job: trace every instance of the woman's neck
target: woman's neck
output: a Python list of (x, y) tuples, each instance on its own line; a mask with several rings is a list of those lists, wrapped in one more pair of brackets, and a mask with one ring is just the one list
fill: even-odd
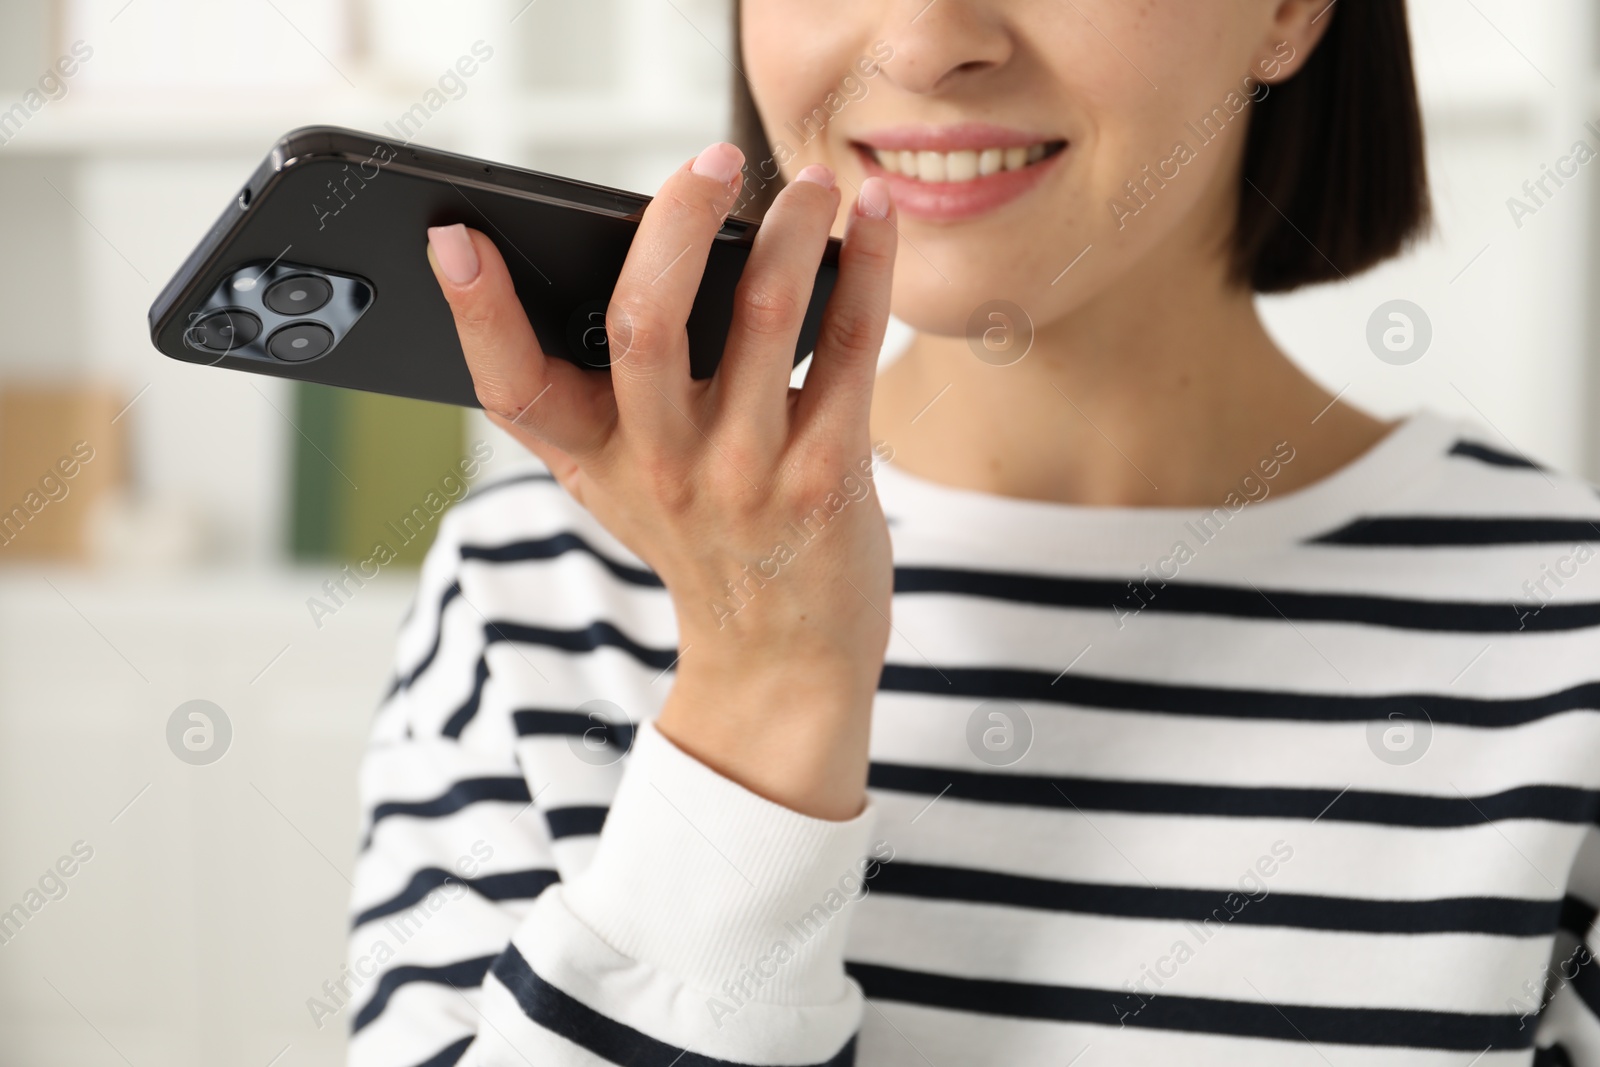
[(1216, 505), (1284, 441), (1295, 450), (1295, 458), (1275, 479), (1276, 491), (1293, 491), (1339, 469), (1376, 443), (1391, 427), (1334, 398), (1297, 368), (1269, 338), (1249, 293), (1223, 283), (1195, 285), (1195, 273), (1173, 268), (1098, 295), (1082, 310), (1038, 329), (1026, 357), (1006, 367), (978, 359), (966, 338), (918, 334), (907, 351), (879, 375), (872, 411), (872, 437), (894, 447), (896, 466), (928, 480), (980, 492), (1081, 505), (1186, 507)]

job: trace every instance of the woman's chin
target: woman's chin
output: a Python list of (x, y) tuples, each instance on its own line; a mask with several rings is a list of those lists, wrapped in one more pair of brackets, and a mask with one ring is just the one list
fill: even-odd
[(918, 333), (946, 337), (967, 337), (980, 342), (1001, 343), (1009, 333), (1030, 335), (1037, 324), (1063, 314), (1063, 293), (1049, 291), (1048, 277), (1042, 286), (1031, 279), (966, 279), (953, 275), (948, 285), (932, 272), (908, 272), (902, 259), (893, 291), (892, 314)]
[(948, 294), (920, 293), (901, 297), (898, 284), (892, 307), (893, 316), (918, 333), (933, 336), (958, 337), (965, 334), (972, 311), (985, 302), (986, 297)]

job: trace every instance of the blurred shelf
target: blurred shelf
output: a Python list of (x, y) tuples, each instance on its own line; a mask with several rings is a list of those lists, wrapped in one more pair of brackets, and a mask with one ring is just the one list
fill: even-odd
[[(316, 95), (276, 96), (264, 107), (260, 94), (236, 97), (185, 93), (178, 99), (135, 95), (89, 100), (79, 96), (45, 106), (0, 151), (0, 163), (10, 156), (133, 155), (176, 155), (196, 157), (263, 153), (282, 133), (302, 125), (331, 124), (383, 133), (420, 103), (415, 96), (370, 97), (354, 105)], [(655, 147), (698, 142), (727, 128), (729, 103), (718, 95), (659, 109), (638, 106), (637, 101), (615, 95), (521, 94), (455, 113), (447, 102), (412, 137), (419, 143), (448, 149), (464, 146), (484, 137), (519, 146)], [(389, 137), (404, 137), (391, 128)]]
[[(321, 583), (341, 577), (341, 565), (333, 563), (231, 568), (202, 568), (150, 571), (32, 561), (0, 567), (0, 625), (34, 627), (45, 621), (81, 619), (91, 607), (120, 613), (129, 612), (148, 622), (166, 618), (199, 619), (209, 616), (259, 620), (280, 617), (299, 625), (311, 626), (305, 602), (309, 597), (328, 598)], [(361, 614), (399, 618), (415, 591), (419, 572), (415, 567), (387, 567), (362, 587), (347, 583), (355, 592), (347, 602)]]
[[(286, 695), (348, 688), (361, 695), (337, 726), (359, 733), (389, 678), (399, 627), (417, 589), (418, 570), (390, 566), (359, 588), (334, 565), (248, 569), (197, 569), (152, 573), (42, 564), (0, 567), (0, 709), (18, 710), (58, 705), (80, 709), (160, 705), (176, 690), (254, 695), (289, 714), (297, 704), (283, 702)], [(346, 588), (336, 602), (323, 583), (343, 580)], [(323, 605), (315, 615), (307, 605), (313, 597)]]

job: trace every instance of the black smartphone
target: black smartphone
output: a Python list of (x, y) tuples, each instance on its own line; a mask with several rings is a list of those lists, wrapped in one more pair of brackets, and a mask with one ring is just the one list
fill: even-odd
[[(603, 372), (612, 362), (604, 321), (608, 302), (649, 197), (431, 149), (349, 129), (321, 126), (296, 129), (283, 136), (161, 293), (148, 314), (155, 348), (174, 359), (348, 388), (478, 407), (452, 317), (426, 259), (426, 227), (464, 223), (496, 241), (544, 353)], [(759, 224), (731, 216), (717, 233), (687, 326), (693, 378), (713, 375), (731, 323), (734, 293)], [(796, 364), (811, 352), (837, 274), (839, 241), (829, 240), (795, 351)]]

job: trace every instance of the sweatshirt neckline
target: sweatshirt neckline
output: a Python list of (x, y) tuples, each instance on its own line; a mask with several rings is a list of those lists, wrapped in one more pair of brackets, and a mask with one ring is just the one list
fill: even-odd
[(1418, 476), (1428, 464), (1442, 460), (1458, 433), (1452, 422), (1425, 408), (1402, 417), (1379, 441), (1337, 471), (1291, 492), (1277, 493), (1266, 479), (1267, 495), (1238, 508), (1097, 506), (1069, 504), (1006, 496), (944, 485), (900, 469), (892, 460), (878, 464), (875, 482), (892, 530), (938, 540), (990, 547), (994, 555), (1047, 553), (1059, 559), (1062, 552), (1106, 559), (1146, 562), (1170, 552), (1179, 540), (1208, 554), (1293, 546), (1372, 510)]

